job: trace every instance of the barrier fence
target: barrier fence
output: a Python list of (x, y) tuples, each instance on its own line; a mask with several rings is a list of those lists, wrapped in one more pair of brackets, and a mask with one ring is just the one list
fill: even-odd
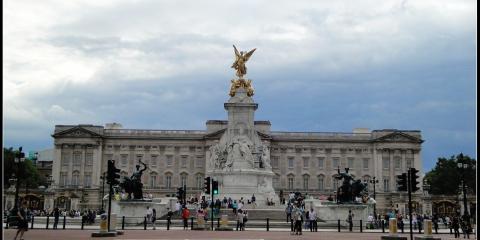
[[(360, 220), (353, 220), (351, 224), (345, 220), (339, 220), (321, 221), (319, 220), (310, 222), (302, 221), (301, 224), (302, 231), (309, 231), (318, 232), (318, 230), (325, 231), (350, 232), (379, 232), (383, 233), (388, 232), (388, 224), (384, 221), (378, 221), (378, 223), (374, 224)], [(151, 230), (155, 226), (156, 229), (172, 230), (173, 229), (183, 229), (200, 230), (196, 218), (192, 217), (185, 222), (181, 219), (174, 219), (170, 220), (160, 219), (156, 220), (155, 224), (148, 222), (146, 217), (130, 217), (122, 216), (117, 218), (117, 223), (114, 227), (118, 230), (127, 230), (131, 229), (140, 230)], [(90, 230), (99, 229), (99, 217), (92, 223), (87, 221), (83, 218), (72, 218), (63, 216), (57, 219), (49, 216), (45, 217), (32, 216), (30, 222), (30, 229), (60, 230), (73, 229)], [(244, 225), (244, 230), (261, 230), (270, 231), (273, 229), (286, 229), (293, 231), (296, 226), (292, 220), (288, 222), (279, 220), (273, 220), (269, 218), (262, 219), (248, 220)], [(230, 219), (227, 225), (235, 231), (242, 231), (241, 226), (238, 220)], [(6, 229), (14, 227), (14, 222), (8, 222), (9, 218), (4, 218), (3, 222)], [(401, 233), (409, 232), (406, 224), (401, 225), (397, 227)], [(445, 234), (453, 234), (453, 230), (439, 225), (439, 229), (450, 229), (442, 232)], [(204, 228), (207, 230), (211, 229), (210, 219), (205, 220)], [(220, 228), (220, 218), (214, 218), (215, 228)], [(416, 227), (414, 233), (423, 233), (423, 228)], [(433, 234), (440, 234), (440, 232), (434, 230)]]

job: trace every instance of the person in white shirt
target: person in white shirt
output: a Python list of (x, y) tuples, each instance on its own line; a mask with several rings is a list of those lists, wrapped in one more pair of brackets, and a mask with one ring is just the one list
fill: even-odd
[(147, 223), (152, 223), (152, 219), (153, 213), (152, 209), (148, 206), (147, 205), (146, 215), (146, 219)]
[(243, 206), (243, 202), (241, 201), (239, 201), (237, 208), (239, 210), (241, 210)]
[(316, 218), (317, 220), (317, 214), (313, 208), (311, 208), (309, 212), (310, 229), (311, 232), (317, 231), (317, 223)]
[(181, 206), (181, 205), (177, 200), (177, 203), (175, 205), (175, 209), (177, 214), (180, 215), (181, 215), (181, 210), (180, 212)]

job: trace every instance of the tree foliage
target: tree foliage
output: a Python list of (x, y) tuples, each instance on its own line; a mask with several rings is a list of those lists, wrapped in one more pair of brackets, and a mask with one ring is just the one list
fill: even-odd
[[(454, 195), (459, 194), (459, 187), (461, 184), (462, 174), (462, 170), (464, 175), (466, 187), (468, 188), (467, 192), (476, 193), (476, 177), (475, 170), (471, 166), (476, 166), (476, 160), (471, 158), (466, 155), (460, 154), (456, 156), (452, 156), (448, 159), (444, 158), (439, 158), (434, 169), (427, 173), (426, 174), (425, 178), (430, 185), (430, 193), (435, 194)], [(459, 169), (457, 165), (460, 162), (468, 164), (470, 167), (466, 169)]]
[(10, 187), (10, 183), (9, 179), (13, 178), (13, 175), (15, 175), (15, 178), (20, 179), (20, 185), (23, 186), (28, 185), (28, 188), (35, 188), (41, 185), (45, 185), (46, 179), (40, 175), (36, 167), (31, 160), (26, 159), (23, 163), (14, 163), (15, 156), (19, 150), (15, 150), (12, 148), (4, 148), (4, 155), (3, 159), (4, 169), (4, 189)]

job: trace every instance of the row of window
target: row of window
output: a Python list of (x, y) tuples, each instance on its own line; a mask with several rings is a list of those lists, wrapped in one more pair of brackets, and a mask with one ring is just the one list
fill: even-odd
[[(394, 167), (396, 169), (402, 169), (402, 160), (400, 156), (395, 156), (393, 157)], [(382, 165), (384, 169), (390, 169), (390, 157), (388, 156), (383, 156), (382, 159)], [(405, 161), (406, 167), (407, 169), (413, 167), (414, 165), (414, 159), (412, 158), (406, 158)]]
[[(136, 162), (138, 163), (141, 161), (145, 163), (151, 167), (155, 167), (159, 165), (159, 161), (161, 161), (160, 157), (157, 155), (150, 155), (150, 159), (144, 159), (144, 155), (136, 155)], [(124, 167), (129, 165), (128, 164), (129, 160), (129, 155), (127, 154), (121, 154), (120, 157), (120, 165)], [(179, 159), (179, 163), (181, 167), (187, 167), (188, 161), (189, 156), (185, 155), (181, 155)], [(197, 156), (195, 160), (195, 165), (199, 168), (204, 167), (205, 164), (203, 156)], [(173, 165), (174, 157), (173, 155), (165, 155), (165, 159), (163, 159), (166, 163), (167, 167), (169, 167)], [(107, 160), (113, 159), (113, 154), (109, 154), (105, 156)]]
[[(80, 185), (80, 173), (77, 171), (76, 171), (72, 173), (72, 177), (70, 181), (69, 183), (69, 181), (67, 173), (63, 172), (60, 174), (59, 185), (61, 187), (65, 187), (71, 185), (69, 186), (75, 187)], [(85, 173), (83, 177), (83, 186), (89, 188), (87, 187), (91, 187), (92, 181), (92, 177), (91, 173)]]
[[(309, 157), (304, 157), (302, 158), (303, 162), (303, 168), (306, 168), (313, 167), (314, 163), (311, 163), (311, 158)], [(321, 169), (325, 168), (325, 157), (318, 157), (316, 158), (317, 166), (320, 170)], [(335, 157), (331, 159), (332, 167), (333, 169), (340, 167), (340, 159), (339, 157)], [(279, 167), (279, 157), (277, 156), (272, 156), (272, 167), (277, 168)], [(355, 158), (347, 158), (347, 166), (345, 167), (348, 167), (352, 169), (354, 168)], [(295, 157), (288, 157), (287, 162), (288, 160), (288, 168), (294, 168), (295, 162)], [(363, 158), (362, 161), (362, 166), (364, 169), (368, 169), (370, 164), (369, 165), (370, 159), (368, 158)]]
[[(82, 160), (82, 152), (73, 152), (73, 154), (71, 153), (62, 153), (62, 166), (69, 166), (72, 161), (73, 163), (73, 165), (76, 166), (81, 166)], [(92, 166), (93, 164), (93, 153), (87, 153), (89, 152), (85, 153), (85, 166)]]

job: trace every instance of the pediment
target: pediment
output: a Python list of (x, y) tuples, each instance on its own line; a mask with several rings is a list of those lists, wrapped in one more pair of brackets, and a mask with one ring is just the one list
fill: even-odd
[(395, 132), (391, 133), (373, 140), (373, 141), (378, 142), (402, 142), (417, 143), (421, 143), (424, 141), (423, 140), (413, 136), (400, 132)]
[(223, 135), (226, 130), (227, 129), (221, 129), (221, 130), (207, 134), (203, 137), (206, 139), (220, 139)]
[(87, 129), (77, 126), (69, 129), (58, 132), (52, 135), (52, 137), (71, 137), (75, 138), (76, 137), (84, 138), (99, 137), (103, 137), (97, 133), (91, 131)]

